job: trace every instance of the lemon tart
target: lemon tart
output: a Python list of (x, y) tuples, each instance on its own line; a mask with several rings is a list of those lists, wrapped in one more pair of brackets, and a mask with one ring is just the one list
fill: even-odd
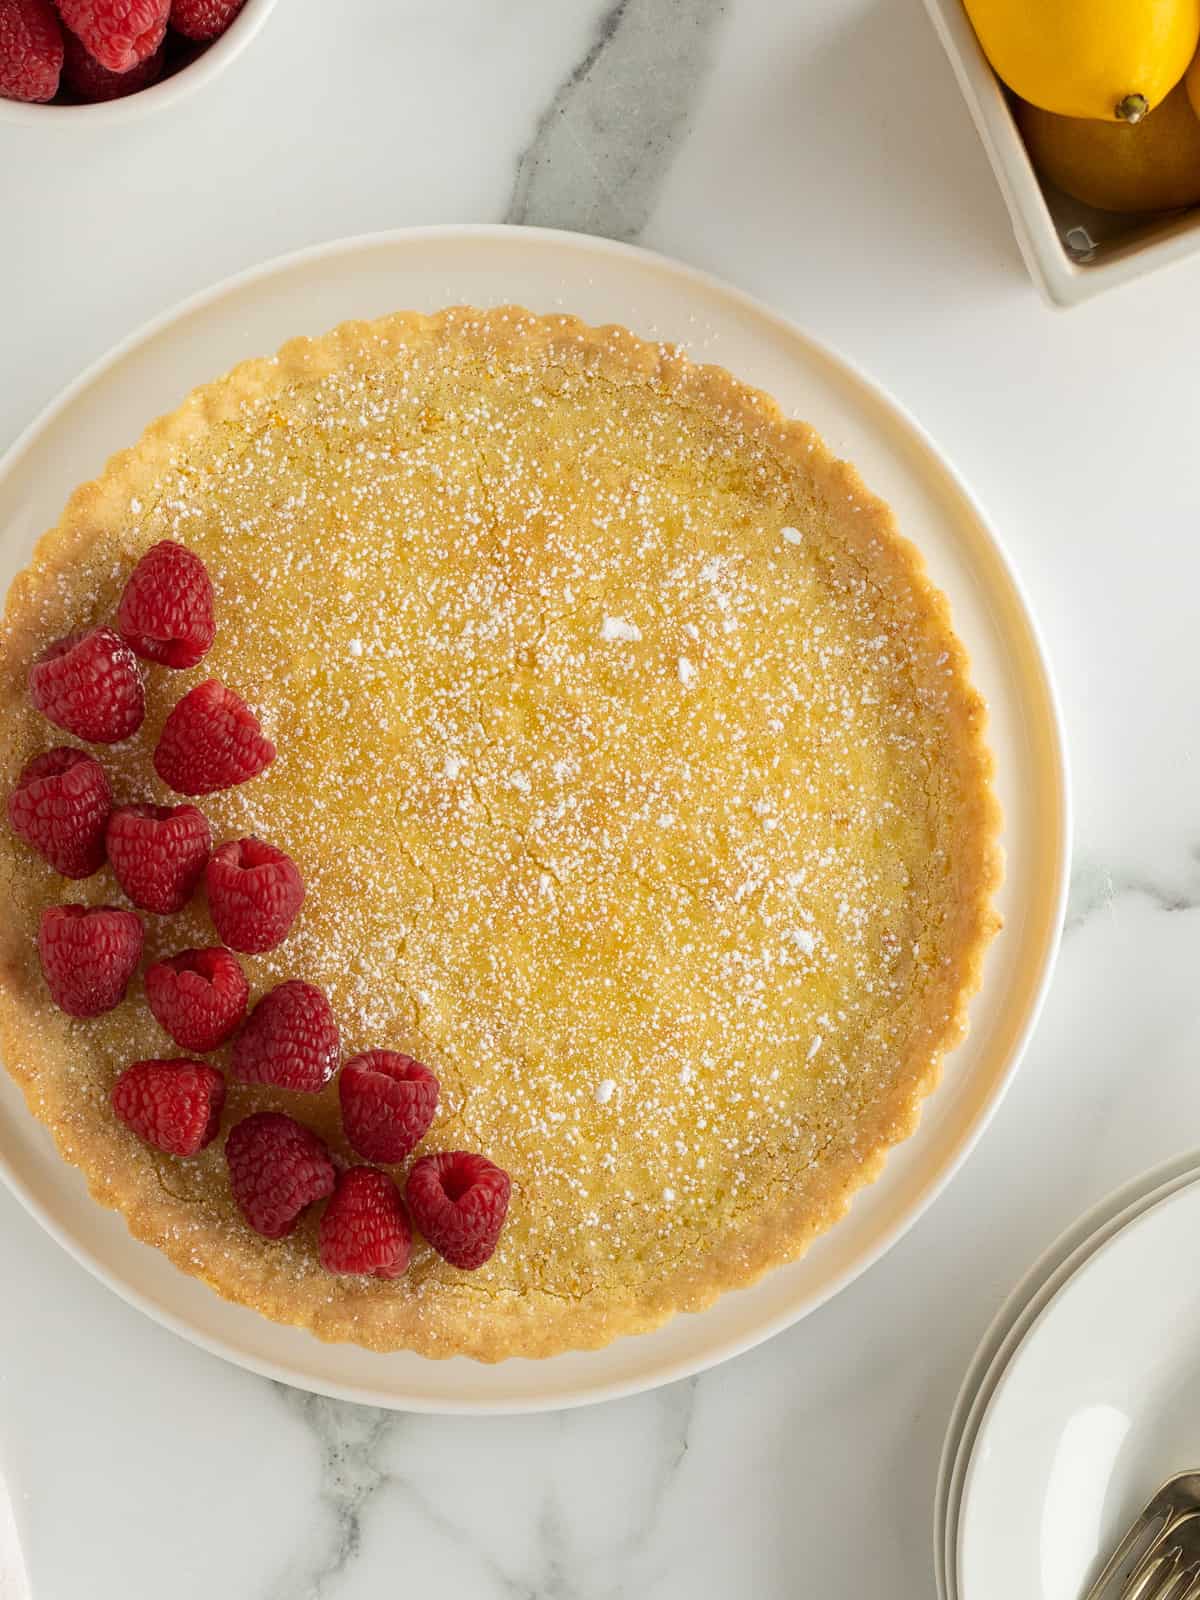
[[(182, 692), (211, 677), (236, 686), (278, 751), (260, 777), (199, 800), (215, 842), (254, 835), (284, 849), (304, 873), (305, 902), (282, 945), (242, 960), (254, 997), (289, 979), (320, 986), (337, 1016), (344, 1054), (388, 1048), (426, 1064), (442, 1086), (437, 1116), (418, 1152), (477, 1148), (512, 1177), (508, 1219), (494, 1256), (476, 1272), (459, 1272), (417, 1241), (403, 1277), (330, 1276), (314, 1249), (317, 1212), (277, 1242), (252, 1233), (233, 1204), (219, 1139), (187, 1161), (147, 1148), (111, 1113), (111, 1085), (132, 1060), (171, 1054), (136, 977), (124, 1004), (90, 1021), (66, 1017), (48, 998), (33, 937), (46, 906), (123, 903), (109, 868), (69, 885), (10, 833), (0, 839), (0, 1042), (7, 1067), (99, 1202), (120, 1209), (133, 1233), (229, 1298), (329, 1339), (490, 1360), (598, 1346), (702, 1306), (802, 1253), (914, 1127), (979, 981), (1001, 865), (984, 710), (944, 601), (888, 510), (814, 432), (726, 373), (627, 332), (523, 311), (456, 308), (431, 317), (409, 312), (300, 340), (197, 391), (74, 495), (11, 590), (0, 636), (0, 765), (6, 785), (57, 738), (26, 697), (29, 668), (50, 639), (112, 620), (131, 566), (158, 540), (186, 545), (212, 576), (217, 635), (202, 666), (146, 673), (146, 720), (130, 740), (94, 749), (118, 801), (174, 803), (150, 759), (165, 719)], [(225, 1118), (287, 1110), (347, 1159), (334, 1082), (312, 1096), (230, 1081)], [(202, 896), (176, 915), (145, 918), (145, 961), (216, 943)]]

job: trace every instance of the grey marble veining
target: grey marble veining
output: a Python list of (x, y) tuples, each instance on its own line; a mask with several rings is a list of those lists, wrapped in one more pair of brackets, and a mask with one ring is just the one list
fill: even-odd
[(323, 1516), (309, 1527), (307, 1536), (270, 1589), (266, 1600), (325, 1600), (335, 1582), (358, 1556), (362, 1546), (362, 1510), (386, 1478), (379, 1457), (386, 1433), (401, 1421), (395, 1414), (373, 1408), (350, 1405), (276, 1384), (275, 1388), (283, 1404), (305, 1425), (315, 1440), (320, 1456), (320, 1504)]
[(506, 221), (566, 228), (622, 239), (634, 239), (645, 226), (665, 177), (685, 135), (708, 72), (715, 33), (726, 7), (723, 0), (615, 0), (603, 14), (593, 43), (560, 86), (540, 120), (534, 138), (521, 155)]
[[(417, 1518), (425, 1539), (456, 1552), (469, 1573), (472, 1600), (615, 1600), (619, 1595), (648, 1593), (665, 1574), (656, 1546), (666, 1506), (688, 1455), (701, 1381), (693, 1378), (602, 1413), (594, 1410), (500, 1421), (438, 1421), (342, 1403), (274, 1384), (269, 1387), (293, 1420), (300, 1423), (316, 1457), (317, 1491), (291, 1552), (264, 1593), (264, 1600), (331, 1600), (344, 1593), (357, 1595), (365, 1573), (378, 1571), (379, 1543), (407, 1517)], [(614, 1463), (631, 1492), (608, 1516), (599, 1540), (579, 1521), (592, 1462), (598, 1475)], [(499, 1508), (502, 1522), (515, 1518), (519, 1526), (518, 1557), (500, 1548), (479, 1507), (489, 1499)], [(524, 1477), (505, 1470), (497, 1429), (519, 1430), (529, 1466)], [(439, 1435), (437, 1458), (448, 1448), (462, 1465), (451, 1476), (427, 1471), (431, 1429)], [(566, 1474), (555, 1467), (566, 1459)]]
[[(1095, 861), (1078, 862), (1072, 872), (1064, 934), (1071, 935), (1104, 911), (1114, 916), (1116, 903), (1124, 897), (1137, 897), (1158, 911), (1174, 913), (1200, 909), (1200, 887), (1194, 882), (1161, 882), (1147, 874), (1107, 866)], [(1192, 868), (1191, 879), (1195, 879), (1195, 856), (1188, 864)]]

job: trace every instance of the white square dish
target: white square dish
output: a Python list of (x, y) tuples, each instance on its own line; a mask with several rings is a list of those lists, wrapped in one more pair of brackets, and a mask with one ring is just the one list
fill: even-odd
[(1105, 289), (1145, 275), (1172, 262), (1200, 253), (1200, 208), (1132, 220), (1096, 211), (1042, 186), (1034, 170), (1003, 91), (986, 59), (961, 0), (925, 0), (926, 8), (947, 53), (1006, 202), (1017, 241), (1031, 276), (1053, 306), (1071, 306)]

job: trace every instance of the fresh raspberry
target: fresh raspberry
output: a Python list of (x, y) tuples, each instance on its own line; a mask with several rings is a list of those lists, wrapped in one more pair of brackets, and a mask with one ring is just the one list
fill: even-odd
[(116, 628), (137, 655), (170, 668), (183, 669), (194, 667), (208, 651), (215, 635), (213, 589), (204, 563), (194, 552), (168, 539), (153, 545), (139, 560), (128, 580), (119, 605)]
[(250, 986), (235, 956), (218, 947), (184, 951), (149, 965), (144, 978), (147, 1000), (153, 1016), (181, 1048), (203, 1053), (216, 1049), (233, 1033), (245, 1014)]
[(14, 832), (40, 852), (55, 870), (67, 878), (86, 878), (99, 869), (105, 859), (105, 830), (112, 803), (111, 789), (103, 769), (90, 754), (64, 745), (39, 755), (26, 765), (8, 801), (8, 817)]
[(119, 884), (136, 907), (160, 914), (172, 914), (182, 909), (191, 897), (203, 873), (211, 848), (211, 835), (207, 821), (195, 806), (187, 804), (171, 807), (145, 804), (123, 806), (113, 810), (107, 826), (107, 855)]
[(220, 1072), (202, 1061), (150, 1059), (133, 1062), (117, 1079), (112, 1089), (112, 1104), (117, 1117), (142, 1139), (168, 1154), (184, 1157), (192, 1156), (211, 1142), (218, 1132), (225, 1099), (226, 1083)]
[(219, 937), (231, 948), (248, 954), (271, 950), (285, 938), (303, 902), (305, 893), (302, 878), (293, 861), (283, 852), (255, 837), (220, 845), (207, 864), (205, 878), (210, 914)]
[(110, 906), (92, 908), (74, 904), (51, 907), (43, 912), (38, 935), (39, 958), (52, 999), (63, 1010), (74, 1017), (94, 1017), (114, 1008), (124, 997), (127, 986), (141, 956), (143, 938), (141, 921), (133, 912)]
[(227, 29), (244, 5), (245, 0), (171, 0), (170, 25), (179, 33), (192, 40), (209, 40), (217, 37)]
[(55, 0), (62, 20), (100, 64), (116, 73), (126, 72), (155, 52), (164, 39), (170, 0)]
[(281, 1238), (292, 1231), (301, 1211), (308, 1205), (333, 1193), (336, 1171), (325, 1144), (314, 1132), (281, 1112), (259, 1112), (234, 1125), (227, 1138), (225, 1148), (234, 1198), (249, 1226), (269, 1239)]
[(165, 41), (151, 54), (123, 73), (113, 72), (95, 59), (77, 37), (68, 29), (63, 29), (63, 84), (79, 99), (88, 103), (98, 103), (128, 96), (155, 83), (162, 74), (165, 61)]
[(319, 1258), (325, 1270), (343, 1274), (366, 1274), (388, 1279), (399, 1277), (407, 1268), (411, 1253), (411, 1228), (399, 1191), (390, 1176), (377, 1168), (358, 1166), (343, 1171), (321, 1219), (318, 1237)]
[(49, 0), (0, 0), (0, 97), (27, 102), (43, 102), (51, 100), (57, 91), (63, 62), (62, 28)]
[(434, 1249), (454, 1266), (471, 1271), (483, 1265), (493, 1255), (507, 1212), (511, 1186), (508, 1174), (482, 1156), (469, 1152), (447, 1152), (422, 1157), (411, 1167), (404, 1195), (415, 1224)]
[(340, 1042), (339, 1031), (327, 998), (320, 988), (299, 980), (289, 980), (277, 986), (260, 999), (232, 1049), (232, 1074), (241, 1082), (270, 1084), (284, 1089), (312, 1093), (320, 1091), (336, 1070)]
[(377, 1049), (357, 1055), (346, 1062), (337, 1082), (345, 1136), (354, 1150), (370, 1161), (391, 1164), (402, 1162), (428, 1131), (435, 1113), (440, 1085), (431, 1071), (406, 1054)]
[(154, 756), (154, 766), (162, 780), (177, 791), (188, 795), (201, 795), (238, 785), (260, 774), (275, 759), (275, 746), (263, 736), (258, 719), (237, 695), (212, 678), (194, 687), (176, 704), (166, 720)]
[(53, 723), (90, 742), (115, 743), (130, 737), (140, 726), (144, 718), (145, 698), (144, 687), (134, 654), (114, 631), (104, 626), (76, 632), (50, 645), (35, 662), (29, 673), (29, 694), (32, 705)]

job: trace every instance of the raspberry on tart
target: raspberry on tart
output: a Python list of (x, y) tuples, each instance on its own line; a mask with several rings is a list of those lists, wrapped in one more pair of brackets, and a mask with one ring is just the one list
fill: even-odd
[(388, 1174), (376, 1168), (357, 1165), (342, 1172), (321, 1219), (318, 1237), (319, 1259), (327, 1271), (339, 1274), (365, 1274), (392, 1280), (404, 1273), (410, 1261), (412, 1233), (398, 1187)]
[(266, 1238), (279, 1239), (292, 1232), (304, 1208), (334, 1192), (336, 1173), (326, 1145), (313, 1131), (280, 1112), (259, 1112), (238, 1122), (227, 1136), (225, 1148), (229, 1177), (235, 1201), (249, 1227)]
[(223, 844), (214, 851), (204, 873), (210, 914), (217, 933), (228, 947), (246, 953), (262, 953), (275, 947), (286, 937), (304, 901), (304, 883), (294, 862), (283, 851), (254, 837)]
[(216, 1049), (234, 1033), (245, 1015), (249, 993), (249, 984), (238, 961), (227, 949), (217, 947), (186, 950), (150, 964), (145, 975), (146, 1000), (155, 1019), (181, 1048), (205, 1053)]
[(50, 907), (42, 913), (38, 934), (38, 952), (42, 971), (52, 999), (59, 1008), (75, 1018), (91, 1018), (113, 1009), (124, 999), (127, 986), (141, 958), (143, 939), (142, 923), (135, 913), (111, 906), (88, 907), (74, 904)]
[(184, 795), (199, 796), (239, 785), (259, 775), (276, 758), (275, 746), (263, 735), (258, 719), (240, 697), (213, 678), (194, 687), (178, 702), (167, 717), (154, 753), (154, 768), (164, 783)]
[(105, 835), (113, 798), (106, 774), (98, 762), (84, 751), (63, 745), (30, 760), (21, 773), (7, 803), (8, 818), (13, 831), (39, 852), (58, 873), (73, 880), (89, 877), (98, 870), (105, 860)]
[(439, 1094), (439, 1081), (425, 1066), (403, 1053), (382, 1050), (359, 1053), (345, 1062), (338, 1077), (338, 1091), (346, 1140), (357, 1153), (369, 1161), (392, 1165), (404, 1161), (425, 1135), (434, 1120)]
[(30, 701), (49, 721), (90, 743), (120, 743), (134, 734), (142, 724), (145, 708), (144, 684), (133, 653), (113, 629), (98, 627), (73, 633), (48, 646), (30, 668), (28, 683)]
[(508, 1211), (511, 1183), (507, 1173), (481, 1155), (461, 1151), (433, 1154), (417, 1160), (409, 1173), (404, 1195), (415, 1225), (441, 1257), (462, 1270), (476, 1270), (487, 1262), (494, 1252)]
[(112, 1089), (112, 1104), (117, 1117), (142, 1139), (165, 1153), (183, 1157), (194, 1156), (217, 1136), (225, 1099), (225, 1081), (220, 1072), (204, 1062), (186, 1059), (147, 1059), (134, 1062), (119, 1075)]
[(107, 856), (118, 882), (135, 906), (164, 916), (181, 910), (192, 896), (204, 872), (211, 847), (209, 824), (195, 806), (184, 804), (173, 807), (150, 805), (125, 805), (114, 810), (108, 820), (106, 835)]
[(234, 1077), (241, 1082), (267, 1084), (292, 1091), (317, 1094), (329, 1081), (336, 1070), (341, 1036), (328, 999), (320, 988), (300, 980), (288, 980), (273, 989), (260, 999), (233, 1045), (231, 1067)]
[(189, 549), (171, 540), (162, 540), (144, 554), (129, 577), (120, 602), (117, 618), (117, 629), (133, 651), (144, 659), (175, 669), (194, 668), (210, 648), (215, 634), (213, 587), (203, 561)]

